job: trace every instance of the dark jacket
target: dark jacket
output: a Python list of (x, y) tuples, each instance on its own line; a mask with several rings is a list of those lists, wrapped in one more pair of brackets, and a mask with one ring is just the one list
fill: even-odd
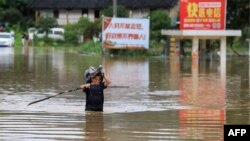
[(103, 111), (104, 98), (104, 94), (103, 90), (107, 87), (105, 87), (103, 82), (98, 85), (90, 85), (90, 88), (86, 88), (84, 91), (86, 94), (86, 104), (85, 111)]

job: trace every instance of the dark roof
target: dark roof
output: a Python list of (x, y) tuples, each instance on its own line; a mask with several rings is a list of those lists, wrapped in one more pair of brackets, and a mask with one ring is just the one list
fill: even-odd
[[(176, 5), (179, 0), (117, 0), (118, 5), (123, 5), (128, 8), (134, 9), (139, 8), (162, 8), (167, 9)], [(112, 2), (111, 3), (112, 5)]]
[[(113, 0), (32, 0), (31, 5), (30, 3), (29, 8), (34, 9), (91, 9), (89, 8), (98, 9), (105, 8), (113, 5)], [(129, 9), (146, 8), (169, 8), (174, 6), (178, 1), (179, 0), (117, 0), (117, 5), (122, 5)]]

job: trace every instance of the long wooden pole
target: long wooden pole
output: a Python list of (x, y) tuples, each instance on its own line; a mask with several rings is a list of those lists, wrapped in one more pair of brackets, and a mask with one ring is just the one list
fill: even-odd
[(27, 106), (40, 102), (51, 98), (54, 97), (55, 97), (62, 94), (71, 92), (76, 91), (81, 89), (83, 88), (76, 88), (76, 89), (64, 91), (65, 92), (61, 92), (55, 95), (50, 96), (39, 100), (34, 101), (28, 104)]
[[(54, 97), (55, 97), (62, 94), (71, 92), (76, 91), (81, 89), (83, 88), (77, 88), (75, 89), (69, 90), (62, 92), (56, 94), (45, 98), (34, 101), (28, 104), (27, 106), (40, 102), (51, 98)], [(109, 88), (129, 88), (129, 86), (109, 86)]]

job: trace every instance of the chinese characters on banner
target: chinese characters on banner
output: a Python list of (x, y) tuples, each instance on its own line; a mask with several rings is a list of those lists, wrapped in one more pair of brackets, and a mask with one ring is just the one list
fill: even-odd
[(107, 48), (128, 49), (140, 48), (144, 49), (148, 49), (149, 45), (149, 19), (138, 19), (120, 18), (116, 18), (104, 17), (103, 20), (102, 38), (103, 48)]
[(185, 29), (189, 29), (208, 30), (224, 30), (225, 28), (225, 1), (227, 0), (181, 0), (180, 5), (180, 28), (181, 30)]

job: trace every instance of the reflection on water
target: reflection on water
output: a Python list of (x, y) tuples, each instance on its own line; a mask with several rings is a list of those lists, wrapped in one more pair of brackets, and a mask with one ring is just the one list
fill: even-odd
[[(0, 47), (0, 71), (3, 70), (7, 70), (11, 68), (12, 66), (13, 68), (14, 60), (14, 49), (11, 47)], [(1, 73), (0, 75), (1, 77)]]
[(37, 113), (27, 112), (23, 113), (19, 111), (1, 111), (0, 120), (0, 130), (1, 140), (21, 140), (25, 141), (30, 140), (30, 141), (35, 140), (45, 140), (43, 139), (52, 140), (81, 140), (85, 137), (83, 137), (83, 133), (81, 125), (83, 124), (82, 116), (78, 115), (70, 114), (43, 113), (35, 112)]
[[(102, 141), (111, 140), (196, 140), (223, 140), (223, 126), (225, 123), (230, 124), (250, 124), (250, 114), (249, 73), (250, 71), (248, 58), (236, 58), (233, 56), (229, 56), (226, 65), (221, 61), (215, 59), (211, 60), (202, 59), (194, 61), (189, 58), (180, 59), (176, 58), (141, 57), (105, 57), (80, 55), (70, 49), (38, 48), (29, 48), (22, 48), (22, 53), (17, 53), (11, 48), (0, 48), (0, 92), (0, 134), (1, 140), (76, 140), (98, 140)], [(84, 113), (85, 99), (85, 94), (79, 91), (61, 95), (27, 107), (28, 103), (57, 93), (63, 91), (75, 88), (83, 83), (83, 71), (90, 66), (98, 66), (99, 64), (103, 65), (107, 74), (111, 77), (113, 86), (129, 86), (129, 88), (109, 88), (105, 90), (105, 101), (103, 113)]]
[(105, 70), (106, 73), (110, 76), (111, 80), (115, 82), (116, 85), (131, 85), (135, 87), (147, 87), (149, 82), (149, 63), (147, 58), (129, 57), (113, 57), (111, 58), (105, 58), (103, 59), (103, 63)]
[(105, 138), (104, 129), (104, 124), (103, 113), (101, 112), (87, 112), (85, 115), (85, 121), (86, 121), (84, 129), (85, 135), (85, 141), (91, 141), (95, 140), (104, 141), (108, 140), (106, 136)]
[(194, 139), (207, 140), (223, 140), (223, 126), (225, 122), (225, 117), (224, 110), (210, 109), (188, 109), (190, 110), (181, 109), (179, 112), (179, 119), (180, 123), (179, 127), (181, 136), (187, 139), (191, 139), (196, 140)]

